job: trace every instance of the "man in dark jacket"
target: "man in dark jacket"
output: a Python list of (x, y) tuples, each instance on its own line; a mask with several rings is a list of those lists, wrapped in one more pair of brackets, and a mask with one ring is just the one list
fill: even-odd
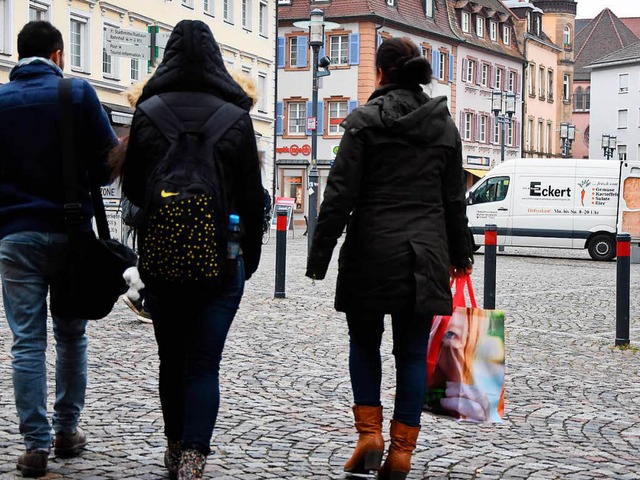
[[(63, 40), (60, 32), (47, 22), (29, 22), (18, 35), (19, 62), (10, 75), (10, 82), (0, 87), (0, 141), (3, 151), (0, 161), (0, 265), (5, 313), (13, 334), (12, 359), (15, 400), (27, 452), (19, 457), (17, 467), (24, 476), (35, 477), (45, 475), (52, 436), (47, 414), (47, 395), (45, 357), (47, 342), (47, 294), (50, 281), (56, 274), (55, 260), (62, 256), (68, 241), (64, 219), (64, 197), (60, 132), (61, 110), (58, 99), (58, 83), (63, 74)], [(75, 456), (86, 443), (85, 435), (77, 425), (84, 404), (87, 376), (85, 320), (54, 317), (53, 321), (57, 355), (53, 427), (55, 431), (55, 453), (59, 456)], [(117, 140), (93, 89), (84, 79), (73, 83), (72, 95), (77, 157), (86, 161), (85, 168), (94, 179), (102, 184), (109, 180), (105, 157)], [(91, 210), (88, 183), (81, 190), (84, 228), (91, 229)]]

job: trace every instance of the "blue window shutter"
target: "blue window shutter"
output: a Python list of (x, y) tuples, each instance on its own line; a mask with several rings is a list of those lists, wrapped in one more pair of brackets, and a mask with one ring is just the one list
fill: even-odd
[(308, 63), (308, 55), (307, 36), (297, 36), (297, 67), (306, 67)]
[(359, 33), (349, 34), (349, 65), (359, 65)]
[[(313, 112), (313, 103), (309, 101), (306, 104), (306, 118), (308, 118), (312, 116)], [(306, 130), (306, 135), (310, 135), (312, 134), (310, 130)]]
[(358, 107), (358, 101), (356, 100), (350, 100), (348, 103), (348, 113), (351, 113), (354, 109)]
[(449, 54), (449, 83), (451, 83), (454, 81), (455, 69), (455, 58), (453, 54)]
[(318, 105), (317, 113), (316, 126), (316, 130), (318, 135), (324, 135), (323, 127), (324, 115), (324, 102), (319, 100)]
[(286, 57), (285, 52), (285, 46), (286, 42), (284, 37), (278, 37), (277, 44), (277, 68), (284, 68), (285, 66)]
[(284, 117), (283, 113), (284, 109), (284, 103), (282, 102), (277, 102), (276, 107), (276, 135), (283, 135), (283, 123)]
[(439, 65), (439, 51), (438, 51), (434, 49), (432, 51), (432, 60), (431, 64), (433, 73), (434, 78), (440, 78)]

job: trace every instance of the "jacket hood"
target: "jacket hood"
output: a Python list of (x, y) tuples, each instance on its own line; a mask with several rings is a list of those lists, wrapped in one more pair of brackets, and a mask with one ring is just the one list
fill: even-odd
[(155, 95), (167, 92), (186, 91), (208, 92), (224, 100), (234, 104), (248, 111), (252, 105), (252, 101), (249, 97), (228, 72), (224, 64), (220, 49), (209, 27), (203, 21), (183, 20), (178, 23), (171, 34), (167, 44), (163, 60), (156, 71), (146, 84), (138, 101), (139, 103)]
[(406, 138), (419, 143), (455, 144), (455, 130), (447, 104), (447, 97), (443, 96), (431, 98), (424, 93), (421, 89), (411, 90), (394, 85), (388, 85), (376, 90), (371, 96), (368, 103), (361, 108), (356, 110), (345, 120), (345, 124), (349, 127), (358, 129), (367, 126), (377, 126), (391, 131), (393, 135)]

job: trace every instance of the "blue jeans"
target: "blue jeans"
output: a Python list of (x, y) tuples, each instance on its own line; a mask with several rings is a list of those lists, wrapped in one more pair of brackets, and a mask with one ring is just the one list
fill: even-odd
[[(427, 383), (426, 358), (429, 334), (431, 326), (431, 318), (423, 319), (415, 319), (412, 313), (392, 315), (393, 343), (393, 352), (396, 362), (396, 391), (393, 418), (410, 426), (419, 426)], [(347, 313), (350, 339), (349, 367), (355, 405), (381, 406), (380, 393), (382, 373), (380, 350), (382, 335), (384, 331), (384, 314), (370, 313)]]
[[(49, 449), (52, 443), (51, 427), (47, 415), (46, 353), (47, 343), (47, 294), (50, 280), (55, 273), (56, 259), (60, 258), (67, 243), (67, 235), (38, 232), (19, 232), (0, 239), (0, 275), (2, 279), (3, 299), (6, 316), (13, 335), (12, 358), (14, 393), (21, 431), (27, 449)], [(75, 431), (84, 404), (87, 381), (87, 357), (86, 320), (53, 317), (53, 331), (56, 344), (56, 392), (54, 405), (53, 426), (56, 433), (70, 433)]]
[(193, 449), (205, 454), (210, 454), (210, 443), (220, 403), (219, 368), (226, 337), (240, 304), (244, 289), (245, 278), (243, 261), (240, 256), (235, 276), (218, 292), (207, 298), (184, 295), (167, 296), (155, 295), (152, 290), (147, 290), (147, 306), (151, 314), (160, 357), (159, 392), (165, 426), (165, 435), (171, 441), (181, 441), (183, 449)]

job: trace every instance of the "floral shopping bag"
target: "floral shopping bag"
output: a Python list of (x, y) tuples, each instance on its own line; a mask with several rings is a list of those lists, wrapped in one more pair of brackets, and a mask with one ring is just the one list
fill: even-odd
[[(435, 414), (452, 417), (461, 421), (482, 422), (501, 422), (504, 414), (504, 383), (505, 361), (504, 330), (504, 311), (477, 309), (470, 277), (467, 275), (454, 279), (453, 315), (449, 316), (436, 316), (433, 320), (428, 346), (427, 365), (427, 394), (425, 400), (425, 410)], [(464, 290), (468, 290), (471, 307), (466, 305)]]

